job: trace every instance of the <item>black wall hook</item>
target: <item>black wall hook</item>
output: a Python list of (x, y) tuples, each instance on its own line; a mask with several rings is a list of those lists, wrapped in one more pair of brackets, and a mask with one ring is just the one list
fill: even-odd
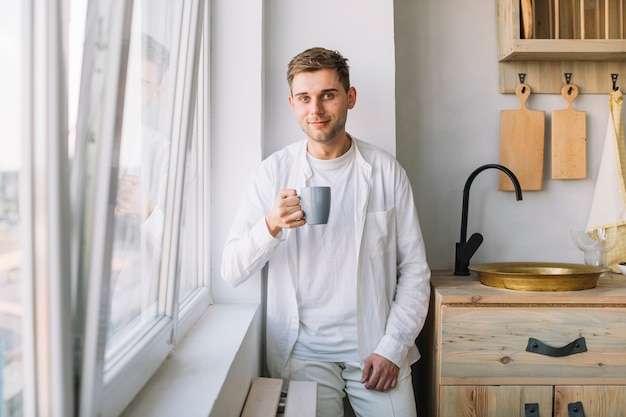
[[(518, 77), (520, 82), (520, 84), (524, 84), (525, 79), (526, 75), (525, 73), (518, 73)], [(522, 94), (525, 94), (526, 86), (524, 85), (521, 90)]]
[[(569, 85), (571, 83), (572, 73), (564, 73), (565, 81), (566, 79), (566, 84), (568, 84)], [(570, 86), (567, 93), (569, 95), (571, 95), (572, 91), (572, 87)]]
[(612, 82), (612, 87), (613, 91), (618, 91), (619, 87), (617, 87), (617, 81), (619, 74), (613, 73), (611, 74)]

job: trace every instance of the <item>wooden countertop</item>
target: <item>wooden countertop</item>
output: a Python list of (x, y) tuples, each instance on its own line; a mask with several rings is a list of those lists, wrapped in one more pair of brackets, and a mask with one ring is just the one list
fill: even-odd
[(476, 276), (455, 276), (452, 271), (432, 271), (431, 283), (434, 297), (441, 297), (441, 301), (446, 304), (474, 304), (482, 306), (521, 304), (531, 305), (538, 304), (562, 304), (589, 305), (609, 304), (613, 306), (618, 305), (626, 306), (626, 276), (616, 273), (609, 272), (600, 277), (595, 288), (578, 291), (552, 291), (548, 292), (534, 291), (521, 291), (498, 288), (483, 285)]

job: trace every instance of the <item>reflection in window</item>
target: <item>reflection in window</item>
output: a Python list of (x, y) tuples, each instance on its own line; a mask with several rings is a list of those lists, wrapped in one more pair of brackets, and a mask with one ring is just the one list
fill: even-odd
[(22, 67), (20, 50), (21, 38), (21, 3), (9, 0), (0, 0), (2, 11), (0, 15), (0, 79), (12, 81), (4, 83), (0, 103), (0, 124), (2, 131), (0, 138), (0, 212), (0, 416), (7, 417), (22, 416), (22, 396), (23, 378), (22, 355), (22, 306), (20, 273), (21, 259), (19, 201), (19, 174), (21, 167), (21, 116), (20, 111), (22, 103), (20, 99), (21, 74), (20, 67)]
[(161, 258), (170, 155), (172, 144), (170, 133), (174, 115), (174, 98), (172, 85), (175, 75), (171, 69), (176, 51), (172, 46), (176, 44), (175, 39), (165, 36), (164, 30), (148, 32), (149, 25), (140, 12), (134, 14), (138, 19), (133, 21), (128, 61), (122, 133), (120, 145), (117, 194), (115, 212), (111, 280), (111, 302), (107, 356), (127, 346), (130, 340), (138, 338), (164, 313), (159, 304), (160, 291)]

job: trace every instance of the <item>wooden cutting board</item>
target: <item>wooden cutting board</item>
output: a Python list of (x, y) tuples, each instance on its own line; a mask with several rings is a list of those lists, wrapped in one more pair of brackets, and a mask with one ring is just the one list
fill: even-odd
[[(516, 110), (502, 110), (500, 122), (500, 164), (510, 169), (517, 177), (523, 190), (542, 190), (543, 186), (545, 115), (545, 111), (531, 110), (527, 108), (526, 103), (531, 93), (530, 87), (522, 83), (517, 86), (516, 94), (520, 102), (520, 108)], [(513, 184), (506, 174), (500, 172), (499, 189), (509, 191), (514, 190)]]
[(552, 147), (552, 179), (581, 179), (586, 178), (586, 113), (582, 111), (573, 110), (572, 103), (578, 94), (578, 87), (572, 84), (566, 84), (561, 91), (562, 95), (568, 103), (567, 108), (563, 110), (556, 110), (552, 112), (552, 129), (551, 133)]

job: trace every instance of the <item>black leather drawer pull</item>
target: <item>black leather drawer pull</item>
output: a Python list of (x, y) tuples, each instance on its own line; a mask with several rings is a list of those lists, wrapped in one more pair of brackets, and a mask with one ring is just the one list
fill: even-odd
[(568, 406), (568, 417), (585, 417), (582, 402), (578, 401), (579, 402), (569, 403)]
[(565, 346), (558, 348), (552, 347), (537, 339), (529, 338), (527, 348), (526, 346), (526, 351), (554, 357), (561, 357), (584, 352), (587, 352), (586, 343), (584, 337), (581, 337)]
[(539, 404), (537, 403), (529, 403), (525, 404), (525, 417), (539, 417)]

